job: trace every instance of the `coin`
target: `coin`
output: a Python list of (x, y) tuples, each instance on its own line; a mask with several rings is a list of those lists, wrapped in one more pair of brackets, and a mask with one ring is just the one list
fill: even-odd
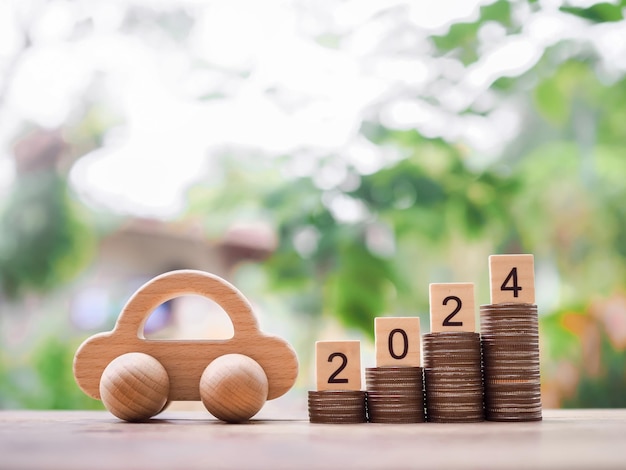
[(494, 414), (487, 414), (489, 421), (514, 422), (522, 422), (542, 421), (542, 415), (539, 411), (538, 413), (531, 415), (522, 415), (520, 416), (509, 413), (504, 414), (500, 415)]
[(479, 414), (474, 414), (464, 413), (463, 415), (457, 414), (428, 415), (427, 420), (428, 422), (437, 423), (462, 423), (477, 422), (481, 422), (485, 420), (483, 412)]
[(458, 382), (482, 382), (483, 378), (481, 371), (478, 369), (474, 370), (472, 366), (472, 369), (467, 368), (464, 370), (461, 369), (457, 370), (432, 370), (425, 374), (426, 382), (428, 384), (438, 381), (449, 383)]
[(367, 421), (366, 404), (366, 391), (338, 390), (327, 390), (325, 391), (309, 391), (308, 396), (308, 404), (310, 423), (317, 423), (340, 424), (345, 423), (362, 423)]
[(486, 419), (496, 421), (535, 421), (541, 419), (540, 365), (538, 321), (537, 305), (532, 304), (494, 304), (481, 306), (481, 340), (483, 361), (485, 396), (484, 395)]
[(472, 422), (484, 420), (483, 401), (483, 379), (481, 365), (481, 347), (479, 334), (471, 332), (446, 332), (444, 333), (432, 333), (424, 335), (424, 348), (426, 412), (428, 422)]
[(322, 417), (310, 416), (310, 422), (317, 424), (353, 424), (366, 423), (367, 419), (364, 417), (336, 418)]
[(425, 421), (424, 404), (423, 368), (419, 367), (375, 367), (366, 369), (366, 380), (368, 396), (368, 409), (369, 421), (373, 423), (416, 423)]

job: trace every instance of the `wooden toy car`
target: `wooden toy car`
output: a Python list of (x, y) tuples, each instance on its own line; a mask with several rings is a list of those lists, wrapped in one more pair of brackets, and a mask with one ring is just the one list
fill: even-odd
[[(238, 422), (247, 420), (261, 408), (266, 400), (276, 398), (287, 392), (295, 382), (298, 371), (297, 357), (291, 346), (282, 339), (262, 333), (248, 301), (233, 285), (214, 275), (200, 271), (180, 270), (162, 274), (149, 281), (135, 293), (124, 307), (113, 330), (90, 337), (77, 350), (74, 360), (74, 376), (80, 388), (91, 397), (101, 399), (110, 412), (121, 419), (135, 421), (148, 419), (163, 410), (171, 400), (201, 400), (213, 415), (226, 421)], [(151, 312), (162, 303), (179, 296), (196, 293), (213, 300), (227, 312), (233, 324), (234, 336), (225, 340), (146, 340), (143, 335), (144, 324)]]

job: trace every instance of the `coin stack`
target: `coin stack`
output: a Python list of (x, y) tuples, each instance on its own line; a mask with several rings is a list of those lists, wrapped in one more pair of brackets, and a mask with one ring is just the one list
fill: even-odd
[(366, 404), (366, 391), (341, 390), (326, 390), (322, 391), (308, 391), (308, 404), (310, 423), (346, 424), (353, 423), (363, 423), (367, 422)]
[(486, 419), (494, 421), (537, 421), (542, 419), (542, 408), (540, 390), (540, 374), (539, 351), (538, 320), (537, 306), (533, 304), (510, 303), (485, 305), (480, 306), (485, 388), (485, 403)]
[(417, 423), (425, 421), (424, 407), (423, 374), (423, 367), (414, 367), (386, 366), (382, 367), (366, 368), (366, 377), (368, 401), (367, 401), (369, 421), (373, 423)]
[(484, 421), (482, 372), (481, 363), (480, 334), (472, 332), (438, 332), (424, 335), (424, 352), (426, 403), (427, 420), (433, 422), (475, 422)]

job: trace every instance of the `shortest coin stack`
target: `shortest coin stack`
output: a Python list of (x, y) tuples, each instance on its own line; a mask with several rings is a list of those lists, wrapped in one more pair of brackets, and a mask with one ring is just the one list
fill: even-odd
[(363, 423), (367, 422), (366, 406), (366, 391), (340, 390), (325, 390), (323, 391), (308, 391), (308, 399), (309, 417), (311, 423), (343, 424), (358, 423)]
[(484, 420), (483, 397), (483, 388), (481, 362), (480, 337), (478, 333), (470, 332), (439, 332), (424, 335), (424, 353), (427, 420), (433, 422), (475, 422)]
[(417, 423), (425, 421), (424, 407), (423, 376), (423, 369), (419, 367), (401, 367), (392, 366), (384, 367), (366, 368), (366, 374), (369, 421), (373, 423)]
[(538, 322), (537, 306), (534, 304), (508, 304), (481, 305), (481, 319), (485, 388), (485, 403), (486, 419), (494, 421), (538, 421), (542, 419), (542, 408), (540, 388), (540, 372)]

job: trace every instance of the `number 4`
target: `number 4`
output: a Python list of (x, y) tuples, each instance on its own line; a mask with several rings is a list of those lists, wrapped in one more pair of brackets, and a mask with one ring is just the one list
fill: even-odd
[[(502, 284), (500, 288), (503, 291), (512, 291), (515, 298), (519, 298), (519, 293), (522, 289), (522, 287), (518, 286), (518, 282), (517, 267), (513, 267), (506, 278)], [(506, 285), (510, 282), (512, 282), (512, 286)]]
[(489, 263), (491, 304), (512, 303), (524, 303), (535, 304), (535, 296), (534, 259), (532, 254), (518, 254), (514, 255), (490, 255)]

